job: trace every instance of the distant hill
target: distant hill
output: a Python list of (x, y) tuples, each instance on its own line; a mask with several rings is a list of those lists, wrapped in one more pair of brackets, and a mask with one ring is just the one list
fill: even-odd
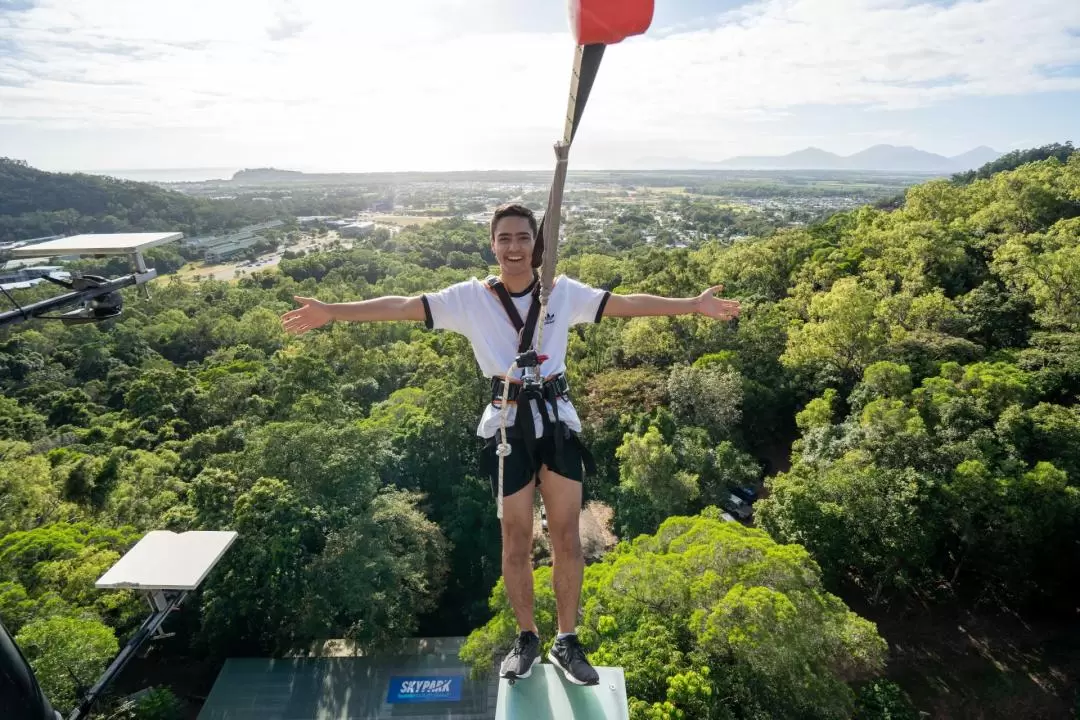
[(215, 201), (192, 197), (150, 184), (94, 175), (44, 172), (18, 160), (0, 157), (0, 243), (50, 235), (90, 232), (181, 231), (187, 235), (236, 227), (277, 217), (275, 210), (263, 204), (235, 201)]
[(480, 171), (397, 171), (375, 172), (308, 172), (270, 168), (240, 170), (227, 183), (214, 183), (244, 186), (254, 186), (312, 184), (330, 184), (391, 185), (415, 182), (550, 182), (551, 171), (488, 170)]
[(288, 183), (296, 182), (305, 179), (305, 173), (300, 171), (284, 170), (274, 168), (243, 169), (233, 174), (231, 180), (236, 183), (245, 184)]
[(1002, 154), (986, 146), (981, 146), (962, 154), (951, 158), (956, 163), (962, 164), (964, 170), (979, 168), (986, 164), (991, 163), (1004, 156)]
[(813, 147), (780, 156), (739, 156), (713, 164), (715, 168), (753, 170), (845, 170), (944, 173), (960, 172), (979, 167), (998, 158), (1002, 154), (983, 146), (954, 157), (949, 157), (920, 150), (910, 146), (877, 145), (849, 156), (843, 156)]

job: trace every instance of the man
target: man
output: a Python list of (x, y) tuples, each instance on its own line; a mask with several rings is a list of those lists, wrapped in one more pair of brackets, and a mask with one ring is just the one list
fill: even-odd
[(739, 316), (739, 303), (714, 297), (715, 287), (694, 298), (674, 299), (642, 294), (616, 296), (563, 276), (557, 278), (548, 301), (546, 317), (538, 318), (537, 267), (541, 266), (543, 251), (534, 214), (524, 206), (512, 204), (499, 207), (491, 220), (491, 243), (501, 274), (485, 282), (474, 278), (436, 292), (415, 297), (384, 297), (361, 302), (326, 304), (310, 298), (296, 297), (304, 306), (282, 316), (287, 331), (300, 334), (334, 320), (359, 321), (424, 320), (428, 328), (455, 331), (468, 337), (481, 370), (493, 380), (492, 401), (485, 409), (476, 434), (487, 440), (481, 459), (495, 492), (499, 489), (499, 454), (503, 376), (524, 349), (531, 347), (544, 324), (538, 376), (544, 380), (540, 391), (511, 377), (511, 398), (526, 401), (531, 411), (519, 413), (516, 403), (506, 408), (510, 453), (505, 455), (502, 482), (502, 569), (507, 592), (521, 631), (501, 668), (502, 678), (527, 678), (539, 658), (540, 642), (534, 616), (531, 554), (534, 497), (538, 486), (544, 503), (553, 553), (553, 582), (556, 596), (559, 632), (548, 656), (572, 683), (593, 686), (599, 679), (575, 636), (584, 566), (578, 528), (582, 501), (583, 466), (592, 460), (577, 436), (582, 426), (568, 394), (563, 375), (570, 326), (601, 321), (603, 316), (624, 317), (699, 314), (726, 320)]

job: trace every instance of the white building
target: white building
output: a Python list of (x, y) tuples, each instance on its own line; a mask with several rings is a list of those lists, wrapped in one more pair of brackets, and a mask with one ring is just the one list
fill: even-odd
[(368, 221), (349, 223), (343, 226), (338, 231), (340, 236), (344, 238), (360, 238), (370, 236), (374, 231), (376, 223)]

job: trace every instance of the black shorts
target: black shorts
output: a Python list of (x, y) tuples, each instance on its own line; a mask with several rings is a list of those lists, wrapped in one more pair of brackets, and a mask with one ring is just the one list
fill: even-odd
[[(527, 486), (535, 476), (538, 486), (540, 482), (538, 474), (542, 465), (554, 472), (577, 482), (583, 482), (586, 451), (577, 433), (566, 428), (562, 444), (561, 453), (557, 453), (554, 437), (549, 434), (537, 439), (534, 448), (535, 457), (530, 458), (524, 439), (511, 434), (508, 427), (507, 441), (513, 450), (504, 460), (503, 497), (510, 496)], [(496, 450), (501, 440), (501, 433), (497, 433), (494, 437), (487, 439), (481, 451), (481, 469), (491, 482), (493, 497), (498, 495), (499, 459)]]

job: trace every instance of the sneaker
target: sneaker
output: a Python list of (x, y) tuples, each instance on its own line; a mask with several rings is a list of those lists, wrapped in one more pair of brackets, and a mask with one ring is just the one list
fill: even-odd
[(499, 673), (502, 678), (515, 679), (521, 679), (529, 677), (533, 667), (540, 659), (540, 642), (538, 636), (530, 631), (522, 631), (510, 651), (504, 659)]
[(570, 635), (562, 639), (556, 639), (548, 655), (549, 660), (560, 669), (569, 682), (579, 685), (598, 685), (600, 676), (587, 659), (583, 648), (575, 635)]

